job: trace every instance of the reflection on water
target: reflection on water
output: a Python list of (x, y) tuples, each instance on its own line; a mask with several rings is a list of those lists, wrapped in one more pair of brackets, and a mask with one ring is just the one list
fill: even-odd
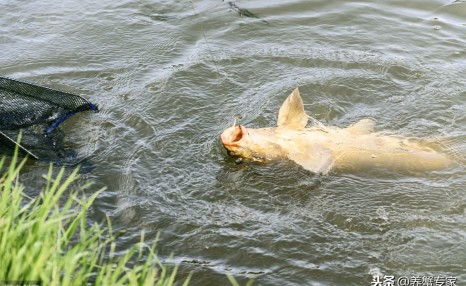
[[(400, 177), (382, 173), (316, 176), (289, 162), (269, 164), (238, 164), (227, 156), (219, 141), (220, 132), (232, 125), (235, 115), (241, 115), (240, 123), (255, 128), (274, 125), (279, 105), (295, 87), (299, 86), (307, 112), (326, 124), (343, 127), (366, 117), (375, 118), (377, 130), (394, 130), (406, 136), (448, 138), (453, 154), (465, 154), (466, 90), (463, 78), (466, 71), (465, 24), (466, 3), (449, 1), (375, 1), (371, 2), (311, 1), (234, 1), (235, 5), (261, 18), (242, 17), (225, 2), (191, 1), (65, 1), (59, 3), (48, 1), (24, 3), (7, 0), (0, 14), (1, 74), (36, 82), (83, 95), (99, 105), (102, 111), (96, 115), (83, 115), (63, 126), (73, 148), (90, 155), (96, 169), (81, 178), (109, 188), (95, 203), (92, 218), (98, 221), (109, 215), (116, 231), (127, 230), (118, 243), (118, 250), (123, 251), (138, 240), (138, 233), (143, 229), (150, 240), (160, 231), (159, 253), (165, 258), (174, 253), (184, 272), (195, 271), (193, 285), (228, 285), (224, 273), (228, 271), (241, 279), (258, 275), (257, 282), (262, 285), (370, 285), (372, 274), (403, 276), (454, 276), (465, 282), (466, 259), (464, 255), (466, 196), (463, 190), (466, 174), (463, 166), (436, 172), (426, 177)], [(48, 167), (38, 161), (28, 166), (28, 184), (39, 189), (41, 182), (36, 180)]]

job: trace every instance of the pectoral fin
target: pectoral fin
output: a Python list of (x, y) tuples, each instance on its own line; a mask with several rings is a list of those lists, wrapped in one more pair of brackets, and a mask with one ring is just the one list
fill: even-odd
[(363, 119), (358, 122), (346, 128), (346, 130), (355, 135), (360, 135), (372, 133), (374, 128), (374, 120), (370, 119)]
[(314, 173), (327, 175), (331, 169), (334, 163), (334, 159), (332, 154), (330, 150), (324, 147), (318, 146), (310, 146), (299, 152), (290, 152), (288, 156), (290, 160), (292, 160), (296, 163), (300, 165), (304, 168)]
[(304, 108), (303, 102), (297, 87), (288, 97), (284, 102), (281, 107), (279, 111), (277, 125), (279, 127), (284, 127), (292, 129), (301, 129), (306, 127), (308, 120), (309, 116), (305, 113)]

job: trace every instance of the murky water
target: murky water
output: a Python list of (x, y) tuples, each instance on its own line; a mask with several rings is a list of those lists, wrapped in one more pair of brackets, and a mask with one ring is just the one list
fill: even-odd
[[(421, 177), (398, 176), (381, 172), (366, 174), (332, 174), (326, 177), (315, 176), (290, 162), (270, 164), (238, 164), (226, 154), (218, 139), (222, 130), (232, 125), (234, 116), (241, 116), (240, 123), (252, 127), (274, 126), (280, 104), (294, 88), (299, 86), (308, 112), (326, 124), (344, 127), (366, 117), (375, 118), (377, 130), (394, 130), (406, 136), (437, 136), (449, 138), (453, 155), (466, 154), (466, 2), (450, 0), (394, 1), (314, 1), (292, 0), (270, 1), (235, 1), (236, 5), (253, 13), (260, 18), (242, 17), (225, 2), (201, 0), (185, 1), (70, 1), (23, 1), (5, 0), (0, 11), (0, 74), (84, 95), (100, 106), (100, 114), (83, 114), (63, 126), (71, 146), (90, 158), (95, 168), (82, 175), (82, 181), (93, 180), (95, 190), (105, 185), (108, 189), (98, 198), (91, 215), (93, 220), (100, 221), (108, 214), (116, 231), (128, 230), (119, 241), (119, 249), (123, 251), (139, 240), (139, 232), (144, 230), (149, 241), (160, 231), (159, 252), (164, 259), (173, 253), (184, 274), (194, 270), (193, 285), (229, 285), (224, 273), (230, 272), (241, 281), (257, 275), (257, 285), (370, 285), (373, 275), (456, 277), (458, 286), (466, 282), (466, 169), (460, 166)], [(27, 168), (26, 184), (39, 187), (48, 165), (34, 161)]]

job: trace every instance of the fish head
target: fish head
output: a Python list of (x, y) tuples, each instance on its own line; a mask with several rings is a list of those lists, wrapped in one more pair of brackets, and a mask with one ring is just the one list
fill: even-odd
[(227, 129), (221, 134), (221, 141), (230, 156), (240, 157), (246, 159), (251, 159), (254, 161), (261, 161), (277, 159), (285, 155), (285, 150), (276, 142), (277, 138), (275, 134), (275, 128), (259, 128), (261, 129), (247, 128), (240, 125), (238, 126), (234, 126)]
[(236, 156), (246, 158), (252, 157), (252, 152), (251, 148), (252, 144), (248, 131), (244, 126), (239, 125), (235, 126), (225, 129), (221, 135), (221, 140), (223, 145), (227, 151), (230, 156)]
[[(277, 128), (247, 128), (240, 125), (231, 127), (225, 130), (221, 135), (221, 141), (230, 156), (235, 156), (258, 161), (270, 160), (287, 157), (288, 152), (288, 146), (282, 142), (287, 141), (288, 133), (294, 133), (305, 128), (310, 117), (305, 112), (303, 102), (297, 87), (288, 97), (284, 102), (279, 110), (277, 124)], [(286, 140), (281, 140), (283, 136)], [(293, 146), (293, 143), (288, 145)]]

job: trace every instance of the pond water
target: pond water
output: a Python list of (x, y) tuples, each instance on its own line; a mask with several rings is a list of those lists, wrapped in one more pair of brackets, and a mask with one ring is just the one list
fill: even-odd
[[(97, 199), (90, 216), (93, 221), (102, 221), (109, 216), (116, 231), (127, 230), (117, 243), (121, 253), (139, 241), (139, 233), (144, 230), (149, 243), (160, 233), (158, 252), (165, 261), (172, 253), (183, 277), (193, 270), (192, 285), (229, 285), (225, 273), (230, 272), (242, 283), (255, 276), (257, 285), (370, 285), (374, 275), (402, 277), (455, 277), (459, 286), (466, 282), (466, 170), (462, 164), (424, 176), (405, 176), (376, 171), (369, 173), (315, 176), (291, 162), (267, 164), (236, 164), (220, 145), (219, 136), (238, 117), (241, 124), (254, 128), (274, 126), (280, 105), (292, 90), (299, 86), (307, 112), (325, 124), (343, 127), (367, 117), (376, 119), (376, 130), (392, 130), (405, 136), (448, 138), (450, 152), (461, 161), (466, 153), (466, 0), (378, 1), (306, 1), (302, 0), (236, 1), (233, 6), (219, 0), (152, 1), (142, 0), (21, 1), (5, 0), (0, 11), (0, 74), (80, 94), (99, 105), (102, 112), (81, 114), (63, 125), (70, 146), (89, 157), (91, 168), (82, 174), (81, 182), (95, 181), (88, 194), (105, 186), (106, 190)], [(41, 175), (47, 171), (47, 163), (31, 161), (25, 171), (25, 183), (33, 189), (43, 186)]]

